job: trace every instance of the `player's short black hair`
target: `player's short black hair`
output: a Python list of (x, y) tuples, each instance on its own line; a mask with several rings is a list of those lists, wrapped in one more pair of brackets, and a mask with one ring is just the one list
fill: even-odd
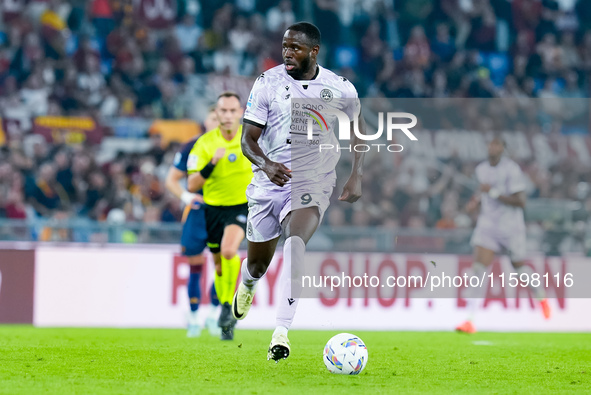
[(299, 22), (294, 24), (293, 24), (286, 29), (286, 31), (289, 30), (300, 32), (306, 35), (310, 48), (320, 44), (321, 40), (321, 34), (319, 29), (314, 24), (307, 22)]
[(236, 93), (232, 91), (225, 91), (220, 94), (217, 99), (219, 102), (219, 99), (226, 97), (235, 97), (241, 104), (241, 101), (240, 96)]

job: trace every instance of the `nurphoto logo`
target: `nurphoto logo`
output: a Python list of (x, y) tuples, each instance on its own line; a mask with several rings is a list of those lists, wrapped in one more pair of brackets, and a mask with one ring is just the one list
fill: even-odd
[[(353, 121), (353, 132), (358, 139), (364, 141), (375, 141), (381, 138), (385, 129), (386, 134), (386, 138), (388, 142), (393, 140), (394, 131), (400, 130), (412, 141), (418, 141), (417, 137), (409, 130), (418, 124), (416, 116), (410, 113), (402, 112), (378, 112), (378, 130), (373, 134), (364, 134), (360, 133), (357, 117)], [(329, 127), (326, 118), (331, 116), (337, 118), (339, 126), (338, 137), (339, 142), (348, 142), (352, 140), (350, 123), (351, 121), (347, 114), (339, 110), (332, 108), (313, 109), (311, 105), (302, 105), (303, 114), (308, 116), (307, 125), (307, 140), (314, 140), (317, 136), (319, 132), (314, 133), (314, 123), (319, 126), (321, 132), (329, 131)], [(320, 152), (330, 150), (343, 151), (367, 152), (373, 149), (379, 151), (383, 148), (389, 152), (402, 152), (404, 147), (400, 144), (360, 143), (350, 144), (345, 146), (330, 144), (319, 144), (318, 148)], [(401, 119), (411, 120), (410, 122), (400, 123)], [(384, 118), (386, 125), (384, 128)]]

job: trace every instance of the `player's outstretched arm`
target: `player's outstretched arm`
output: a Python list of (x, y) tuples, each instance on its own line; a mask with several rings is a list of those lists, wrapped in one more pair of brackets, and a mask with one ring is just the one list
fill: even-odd
[(262, 128), (247, 122), (244, 122), (241, 144), (243, 154), (254, 164), (266, 173), (270, 180), (270, 181), (279, 186), (282, 187), (288, 182), (291, 177), (291, 170), (281, 163), (271, 161), (263, 152), (258, 143), (258, 141), (262, 133)]
[[(361, 183), (363, 172), (363, 164), (364, 152), (356, 152), (355, 150), (353, 158), (352, 171), (349, 178), (345, 184), (342, 192), (339, 198), (340, 201), (345, 201), (350, 203), (354, 203), (361, 197), (362, 193)], [(361, 140), (354, 131), (354, 122), (350, 122), (351, 133), (353, 136), (353, 142), (354, 146), (362, 142)], [(359, 132), (365, 135), (365, 122), (363, 117), (360, 112), (358, 119)]]
[(187, 205), (191, 204), (195, 199), (201, 203), (204, 202), (202, 198), (199, 194), (192, 193), (184, 189), (180, 182), (187, 174), (173, 166), (171, 166), (167, 175), (165, 183), (166, 188), (174, 195), (181, 200)]

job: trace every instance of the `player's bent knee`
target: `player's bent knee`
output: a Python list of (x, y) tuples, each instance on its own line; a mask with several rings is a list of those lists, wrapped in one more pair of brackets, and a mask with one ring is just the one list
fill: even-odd
[(255, 262), (251, 264), (249, 261), (248, 266), (249, 273), (256, 278), (260, 278), (266, 273), (268, 266), (269, 265), (264, 262)]
[(248, 269), (251, 275), (256, 278), (260, 278), (266, 273), (267, 269), (270, 264), (270, 260), (262, 259), (264, 258), (249, 257), (247, 263)]
[(236, 250), (232, 248), (222, 248), (221, 252), (221, 256), (225, 259), (227, 260), (231, 260), (233, 258), (237, 255), (237, 250)]

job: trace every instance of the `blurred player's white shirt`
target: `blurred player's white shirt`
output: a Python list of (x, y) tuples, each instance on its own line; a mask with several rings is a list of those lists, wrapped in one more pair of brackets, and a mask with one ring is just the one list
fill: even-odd
[[(314, 183), (326, 178), (326, 174), (334, 171), (341, 153), (336, 150), (319, 150), (319, 144), (330, 144), (335, 147), (339, 145), (335, 133), (338, 121), (336, 116), (323, 115), (328, 127), (321, 128), (316, 122), (313, 127), (315, 139), (309, 142), (306, 132), (301, 129), (307, 124), (308, 116), (295, 111), (292, 115), (292, 100), (310, 100), (310, 103), (321, 103), (322, 109), (335, 109), (345, 113), (352, 120), (359, 116), (360, 106), (356, 89), (348, 80), (321, 66), (315, 80), (296, 80), (289, 76), (283, 64), (266, 71), (255, 82), (247, 103), (244, 119), (264, 126), (259, 144), (265, 155), (272, 161), (282, 163), (292, 170), (292, 183), (307, 182)], [(279, 188), (270, 181), (265, 173), (253, 165), (254, 177), (251, 183), (266, 190)]]
[[(525, 231), (524, 212), (522, 208), (507, 205), (502, 203), (496, 199), (491, 198), (488, 194), (482, 194), (481, 199), (481, 207), (480, 214), (477, 221), (477, 228), (484, 230), (489, 230), (507, 235), (514, 235)], [(519, 165), (510, 159), (503, 156), (495, 167), (489, 164), (489, 160), (485, 161), (478, 165), (475, 171), (477, 179), (480, 184), (488, 184), (499, 191), (500, 195), (507, 196), (526, 190), (526, 181), (523, 173)]]

